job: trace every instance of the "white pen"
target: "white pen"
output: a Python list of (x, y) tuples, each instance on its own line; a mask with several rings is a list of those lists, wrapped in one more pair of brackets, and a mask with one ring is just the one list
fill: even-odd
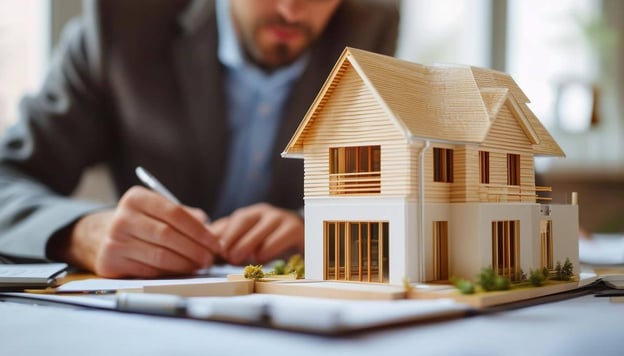
[(186, 299), (177, 295), (159, 294), (129, 293), (119, 293), (116, 297), (116, 306), (117, 310), (129, 312), (164, 315), (168, 315), (173, 316), (186, 314)]
[(156, 192), (162, 195), (167, 198), (171, 201), (177, 204), (180, 204), (180, 201), (161, 183), (151, 174), (141, 166), (136, 166), (135, 172), (137, 176), (143, 183)]
[[(143, 183), (156, 192), (160, 194), (176, 204), (181, 204), (181, 202), (158, 180), (154, 176), (141, 166), (136, 166), (135, 172), (137, 176)], [(206, 217), (206, 221), (205, 224), (209, 224), (211, 222), (210, 217)]]

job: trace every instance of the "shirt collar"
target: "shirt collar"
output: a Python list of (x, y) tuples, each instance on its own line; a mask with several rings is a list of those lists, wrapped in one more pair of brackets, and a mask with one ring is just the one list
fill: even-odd
[(219, 39), (218, 44), (218, 57), (221, 63), (228, 67), (238, 67), (244, 64), (245, 60), (238, 44), (237, 34), (236, 34), (230, 13), (230, 5), (228, 0), (217, 0), (216, 5), (216, 15)]

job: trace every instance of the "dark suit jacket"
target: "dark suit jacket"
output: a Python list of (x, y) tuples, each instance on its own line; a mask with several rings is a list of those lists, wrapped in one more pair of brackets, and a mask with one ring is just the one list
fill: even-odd
[[(85, 168), (103, 162), (109, 166), (118, 193), (138, 183), (133, 169), (140, 164), (155, 174), (185, 204), (202, 208), (210, 214), (214, 207), (216, 194), (225, 170), (228, 134), (223, 85), (223, 70), (216, 53), (218, 39), (213, 1), (163, 0), (95, 0), (85, 2), (83, 16), (67, 28), (42, 90), (36, 96), (23, 100), (21, 121), (7, 132), (0, 142), (0, 254), (44, 259), (47, 241), (53, 234), (85, 214), (101, 208), (100, 204), (73, 200), (66, 197), (74, 190)], [(365, 1), (345, 0), (330, 22), (322, 39), (313, 47), (310, 64), (296, 84), (283, 111), (283, 119), (274, 148), (273, 174), (268, 203), (295, 210), (303, 205), (303, 166), (301, 160), (281, 159), (280, 154), (346, 45), (392, 55), (396, 44), (398, 13), (396, 6), (364, 5)]]

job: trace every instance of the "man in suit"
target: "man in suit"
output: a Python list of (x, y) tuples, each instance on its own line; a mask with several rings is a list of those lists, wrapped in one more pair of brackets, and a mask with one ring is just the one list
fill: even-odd
[[(85, 2), (83, 16), (68, 27), (40, 93), (23, 101), (20, 121), (7, 132), (0, 142), (0, 252), (4, 257), (61, 260), (106, 277), (151, 276), (188, 273), (213, 264), (217, 258), (233, 264), (261, 263), (303, 248), (303, 222), (297, 211), (303, 207), (303, 167), (299, 160), (282, 160), (279, 156), (345, 45), (393, 55), (396, 42), (398, 18), (397, 7), (350, 0), (168, 0), (158, 1), (94, 0)], [(109, 165), (120, 199), (115, 208), (68, 198), (86, 168), (101, 162)], [(138, 164), (148, 169), (172, 191), (183, 204), (177, 204), (152, 191), (139, 186), (133, 171)]]

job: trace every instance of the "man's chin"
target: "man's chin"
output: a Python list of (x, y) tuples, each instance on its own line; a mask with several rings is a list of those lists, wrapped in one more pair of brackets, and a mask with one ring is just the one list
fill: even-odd
[(267, 52), (264, 52), (260, 61), (265, 68), (273, 70), (281, 68), (289, 65), (296, 61), (301, 55), (303, 51), (293, 51), (289, 48), (285, 46), (279, 46), (281, 47), (276, 47)]

